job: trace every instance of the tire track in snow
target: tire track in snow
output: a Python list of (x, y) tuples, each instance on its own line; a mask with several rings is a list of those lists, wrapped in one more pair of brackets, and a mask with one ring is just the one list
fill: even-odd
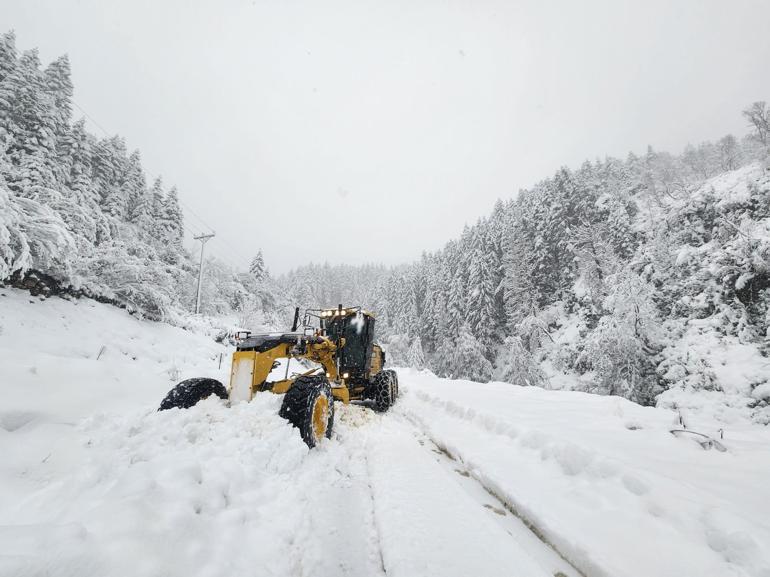
[[(384, 569), (390, 577), (437, 576), (445, 577), (474, 575), (489, 577), (512, 574), (521, 577), (553, 577), (557, 572), (545, 567), (530, 551), (531, 543), (525, 544), (511, 537), (495, 518), (499, 514), (487, 509), (458, 484), (459, 475), (451, 469), (447, 470), (424, 446), (420, 446), (415, 427), (391, 413), (381, 415), (370, 413), (375, 421), (367, 432), (367, 457), (374, 500), (375, 517), (379, 530)], [(568, 571), (559, 577), (580, 577), (577, 573)], [(535, 538), (536, 547), (544, 546)]]
[(378, 559), (380, 568), (383, 574), (387, 574), (383, 554), (380, 534), (375, 513), (375, 508), (374, 491), (371, 482), (371, 477), (370, 466), (368, 456), (365, 450), (364, 457), (366, 464), (368, 478), (368, 485), (371, 507), (373, 526), (376, 536)]
[[(444, 460), (444, 466), (449, 470), (453, 469), (452, 464), (459, 464), (463, 467), (462, 471), (454, 469), (455, 473), (464, 477), (471, 481), (486, 495), (492, 499), (521, 523), (522, 527), (516, 532), (516, 536), (509, 530), (510, 537), (523, 539), (536, 547), (538, 543), (541, 550), (537, 556), (553, 573), (554, 577), (586, 577), (586, 574), (576, 567), (563, 552), (549, 540), (539, 528), (536, 523), (521, 512), (512, 501), (502, 496), (493, 488), (488, 485), (473, 468), (468, 468), (460, 456), (456, 454), (444, 443), (430, 434), (419, 416), (402, 405), (394, 417), (402, 419), (406, 426), (413, 428), (416, 438), (423, 437), (430, 446), (420, 441), (426, 451), (431, 450), (437, 454), (437, 460)], [(522, 531), (527, 531), (532, 537), (528, 538)], [(494, 507), (489, 510), (494, 512)], [(486, 503), (481, 504), (486, 507)]]
[[(382, 541), (376, 513), (376, 508), (369, 456), (369, 440), (370, 428), (382, 417), (373, 412), (371, 406), (355, 403), (345, 406), (339, 402), (336, 409), (338, 416), (335, 432), (336, 436), (343, 438), (348, 446), (353, 446), (350, 460), (363, 464), (365, 481), (368, 497), (368, 523), (372, 540), (371, 544), (375, 551), (374, 556), (379, 570), (383, 576), (387, 574), (382, 548)], [(340, 435), (340, 424), (344, 426)]]
[(307, 519), (298, 543), (297, 555), (301, 562), (299, 577), (380, 576), (385, 574), (377, 529), (374, 517), (374, 508), (366, 459), (366, 416), (359, 407), (336, 406), (335, 432), (331, 441), (324, 442), (309, 452), (307, 458), (309, 467), (325, 471), (324, 477), (308, 484), (301, 491), (307, 495), (304, 506)]

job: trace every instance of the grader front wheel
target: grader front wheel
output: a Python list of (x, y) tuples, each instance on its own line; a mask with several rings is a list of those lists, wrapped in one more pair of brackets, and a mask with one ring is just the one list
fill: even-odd
[(330, 386), (326, 378), (322, 376), (300, 376), (285, 395), (282, 404), (279, 414), (297, 428), (306, 444), (311, 448), (315, 447), (324, 437), (330, 438), (333, 426), (334, 416), (333, 398)]
[(162, 411), (174, 408), (185, 409), (189, 408), (195, 405), (200, 401), (212, 395), (226, 400), (228, 396), (227, 390), (222, 383), (214, 379), (208, 378), (192, 378), (183, 381), (170, 390), (166, 397), (162, 401), (158, 411)]

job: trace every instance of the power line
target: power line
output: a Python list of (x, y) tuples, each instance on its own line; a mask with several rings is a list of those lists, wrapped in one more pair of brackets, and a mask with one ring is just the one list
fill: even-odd
[[(241, 270), (244, 268), (248, 269), (248, 263), (244, 264), (244, 263), (237, 264), (225, 256), (220, 254), (214, 256), (231, 268), (236, 271)], [(194, 241), (196, 236), (206, 235), (205, 231), (200, 230), (188, 223), (183, 225), (185, 231)], [(216, 237), (220, 240), (223, 240), (218, 236)]]
[(211, 230), (214, 230), (194, 211), (193, 211), (191, 207), (186, 203), (179, 199), (180, 204), (193, 216), (203, 225)]
[(240, 253), (239, 254), (238, 250), (233, 247), (226, 239), (222, 238), (221, 240), (233, 251), (235, 255), (239, 257), (243, 260), (247, 267), (250, 266), (251, 260), (250, 258), (246, 257)]
[[(109, 138), (112, 136), (101, 124), (73, 99), (72, 102), (91, 122), (103, 132), (105, 136)], [(180, 204), (198, 220), (205, 227), (213, 231), (213, 228), (209, 225), (194, 211), (185, 203), (180, 198), (179, 200)], [(144, 171), (149, 180), (155, 180), (159, 177), (153, 175), (148, 171), (145, 168)]]
[(90, 121), (104, 133), (106, 137), (110, 138), (112, 136), (104, 129), (102, 125), (97, 122), (93, 117), (73, 99), (72, 102)]
[[(250, 266), (250, 258), (245, 256), (236, 248), (228, 241), (222, 237), (218, 237), (220, 241), (227, 245), (234, 255), (242, 259), (244, 263), (247, 267)], [(210, 230), (213, 230), (213, 228), (203, 221), (203, 219), (187, 204), (180, 200), (180, 204), (190, 213), (202, 224)]]
[[(73, 99), (72, 102), (94, 125), (102, 131), (107, 138), (113, 137), (98, 121)], [(180, 205), (202, 225), (206, 229), (213, 232), (213, 227), (203, 220), (189, 205), (178, 198)], [(239, 253), (230, 243), (220, 236), (218, 238), (228, 246), (239, 259), (242, 259), (247, 270), (250, 265), (250, 259)], [(158, 178), (144, 168), (144, 171), (149, 180), (155, 180)], [(239, 267), (220, 255), (219, 257), (235, 269)], [(192, 228), (191, 223), (187, 222), (187, 227)], [(191, 231), (194, 236), (197, 234), (196, 231)]]

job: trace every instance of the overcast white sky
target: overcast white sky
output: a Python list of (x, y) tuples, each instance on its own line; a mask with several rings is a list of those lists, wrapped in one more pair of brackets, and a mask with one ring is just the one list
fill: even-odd
[(178, 186), (192, 232), (206, 229), (189, 208), (218, 233), (208, 246), (217, 255), (241, 266), (261, 247), (270, 270), (277, 273), (310, 261), (399, 263), (418, 258), (423, 249), (435, 250), (492, 208), (496, 197), (508, 198), (564, 165), (577, 167), (584, 159), (644, 151), (646, 146), (679, 151), (685, 144), (748, 131), (739, 111), (753, 100), (770, 100), (770, 2), (763, 0), (526, 1), (364, 0), (337, 1), (167, 0), (1, 0), (0, 29), (15, 29), (19, 49), (38, 47), (44, 62), (68, 52), (72, 64), (76, 103), (109, 132), (124, 135), (130, 148), (140, 148), (148, 172)]

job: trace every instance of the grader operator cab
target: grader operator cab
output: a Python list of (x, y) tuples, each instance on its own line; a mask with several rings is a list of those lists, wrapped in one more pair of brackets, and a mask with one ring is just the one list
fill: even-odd
[[(300, 321), (300, 310), (296, 308), (291, 332), (253, 335), (247, 332), (239, 334), (232, 360), (229, 389), (213, 378), (194, 378), (183, 381), (171, 390), (161, 404), (160, 410), (191, 407), (204, 398), (214, 394), (232, 403), (251, 400), (256, 393), (267, 392), (284, 395), (279, 414), (297, 427), (309, 448), (314, 446), (325, 436), (330, 438), (333, 426), (335, 399), (346, 404), (352, 401), (369, 402), (377, 412), (385, 412), (398, 398), (398, 380), (395, 371), (384, 370), (385, 354), (381, 347), (374, 343), (375, 316), (359, 307), (345, 308), (340, 305), (335, 309), (308, 309)], [(283, 371), (283, 378), (268, 380), (275, 371)], [(293, 359), (302, 372), (289, 372)]]

